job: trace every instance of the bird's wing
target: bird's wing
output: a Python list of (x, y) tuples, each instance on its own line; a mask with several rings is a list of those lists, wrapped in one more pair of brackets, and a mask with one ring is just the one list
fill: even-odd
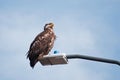
[(46, 54), (50, 51), (53, 46), (54, 41), (55, 37), (54, 33), (52, 32), (47, 31), (43, 31), (43, 32), (37, 35), (37, 36), (32, 43), (31, 42), (30, 48), (28, 52), (28, 57), (31, 55), (38, 55), (42, 53), (43, 52), (47, 52), (44, 54)]

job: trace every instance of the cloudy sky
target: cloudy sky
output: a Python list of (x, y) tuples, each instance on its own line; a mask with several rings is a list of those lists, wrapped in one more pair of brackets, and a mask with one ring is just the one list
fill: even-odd
[(62, 53), (71, 54), (79, 54), (93, 56), (113, 59), (118, 60), (120, 60), (120, 4), (120, 0), (58, 0), (4, 0), (0, 0), (0, 80), (56, 80), (110, 80), (119, 80), (120, 78), (120, 66), (109, 64), (97, 62), (75, 59), (77, 60), (69, 60), (69, 64), (65, 65), (49, 66), (42, 66), (42, 65), (38, 63), (33, 70), (29, 65), (29, 61), (26, 58), (26, 54), (29, 48), (30, 43), (32, 42), (36, 35), (42, 31), (43, 31), (43, 27), (46, 23), (51, 22), (55, 23), (55, 28), (54, 30), (57, 36), (57, 39), (51, 53), (55, 50), (57, 50)]

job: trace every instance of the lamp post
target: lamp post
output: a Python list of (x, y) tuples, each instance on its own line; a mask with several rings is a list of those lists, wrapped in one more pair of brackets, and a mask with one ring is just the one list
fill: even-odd
[(120, 61), (109, 59), (97, 57), (89, 56), (77, 54), (73, 54), (75, 55), (66, 55), (67, 59), (76, 59), (76, 58), (80, 59), (84, 59), (94, 61), (102, 62), (106, 63), (115, 64), (120, 66)]
[(116, 60), (103, 58), (90, 56), (77, 54), (68, 54), (70, 55), (62, 54), (55, 54), (51, 55), (47, 55), (45, 56), (41, 59), (38, 61), (44, 66), (49, 65), (53, 65), (64, 64), (68, 64), (68, 60), (71, 59), (82, 59), (94, 61), (107, 63), (119, 65), (120, 67), (120, 61), (118, 61)]

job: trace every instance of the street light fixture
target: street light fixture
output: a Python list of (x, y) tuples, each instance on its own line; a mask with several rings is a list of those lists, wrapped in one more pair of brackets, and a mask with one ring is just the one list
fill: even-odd
[(107, 63), (119, 65), (120, 67), (120, 61), (109, 59), (97, 57), (83, 55), (75, 54), (68, 55), (64, 54), (62, 54), (58, 53), (60, 54), (47, 55), (45, 56), (41, 59), (38, 61), (44, 66), (49, 65), (53, 65), (64, 64), (68, 64), (68, 59), (77, 59), (75, 58), (79, 59), (83, 59), (95, 61)]
[(68, 64), (68, 60), (65, 54), (53, 54), (51, 55), (47, 55), (43, 57), (43, 58), (39, 60), (42, 65), (44, 66), (49, 65), (53, 65), (64, 64)]

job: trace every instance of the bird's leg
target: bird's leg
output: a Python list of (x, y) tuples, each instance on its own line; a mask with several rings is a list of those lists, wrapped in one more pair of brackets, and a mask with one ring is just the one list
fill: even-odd
[(42, 59), (44, 55), (44, 53), (43, 53), (38, 56), (38, 60)]
[(47, 54), (50, 55), (51, 55), (51, 53)]

